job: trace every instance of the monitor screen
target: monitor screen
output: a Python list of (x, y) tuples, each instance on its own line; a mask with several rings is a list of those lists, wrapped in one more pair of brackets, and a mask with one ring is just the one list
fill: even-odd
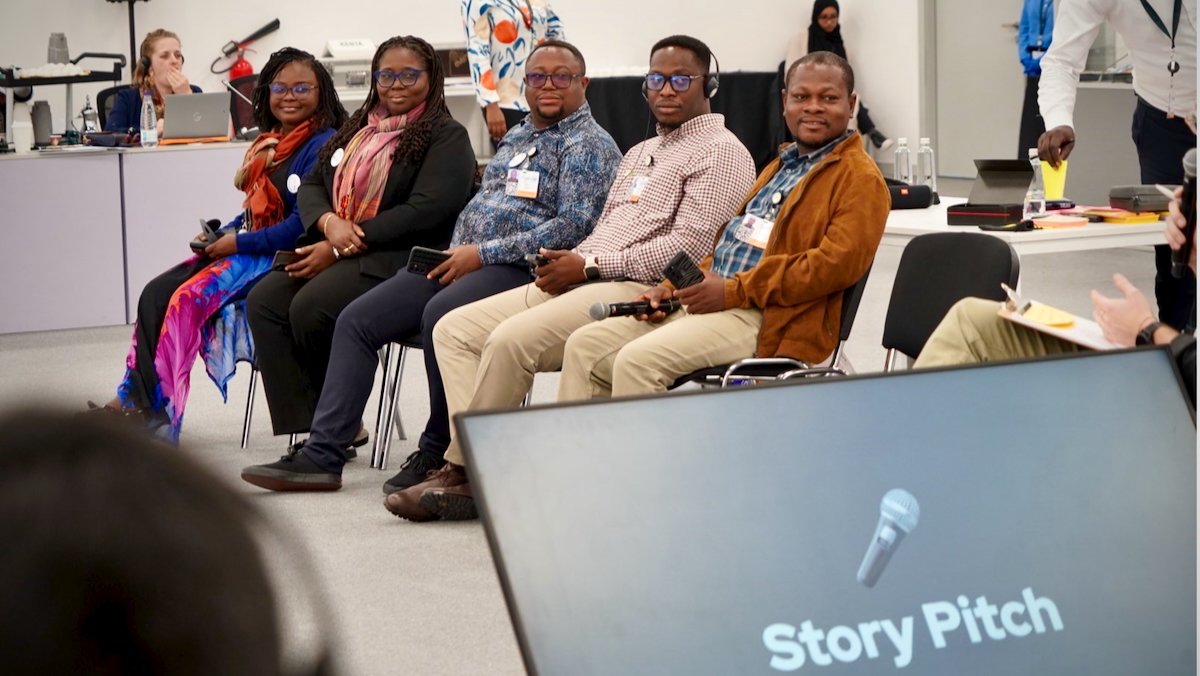
[(839, 674), (1196, 673), (1196, 432), (1194, 418), (1165, 350), (1144, 350), (780, 386), (469, 415), (459, 420), (480, 506), (527, 666), (535, 674), (707, 673), (720, 674), (834, 673)]

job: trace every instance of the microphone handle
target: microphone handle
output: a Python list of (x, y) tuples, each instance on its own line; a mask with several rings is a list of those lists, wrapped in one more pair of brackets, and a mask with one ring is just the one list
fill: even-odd
[(1184, 234), (1186, 239), (1182, 249), (1171, 252), (1171, 276), (1176, 279), (1183, 279), (1194, 242), (1196, 227), (1196, 176), (1185, 175), (1181, 200), (1181, 210), (1186, 219)]
[[(609, 317), (633, 316), (641, 314), (650, 314), (653, 310), (650, 305), (649, 301), (637, 301), (639, 302), (616, 303), (609, 305)], [(672, 299), (660, 301), (658, 310), (670, 314), (680, 309), (682, 306), (678, 300)]]

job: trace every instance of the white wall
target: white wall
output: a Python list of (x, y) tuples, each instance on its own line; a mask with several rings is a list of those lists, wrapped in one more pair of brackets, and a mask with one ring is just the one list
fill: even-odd
[[(136, 4), (137, 35), (162, 26), (180, 34), (188, 61), (183, 72), (207, 92), (220, 89), (219, 77), (208, 73), (209, 65), (226, 42), (239, 39), (278, 16), (282, 29), (253, 45), (258, 53), (247, 56), (258, 71), (273, 50), (289, 44), (318, 53), (329, 38), (367, 38), (379, 42), (394, 34), (417, 34), (432, 42), (463, 42), (458, 0), (343, 0), (337, 3), (267, 2), (260, 0), (154, 0)], [(644, 66), (652, 43), (673, 32), (691, 34), (709, 43), (725, 70), (774, 70), (782, 59), (788, 37), (807, 26), (811, 12), (810, 0), (739, 0), (736, 4), (674, 0), (551, 0), (552, 5), (565, 22), (569, 39), (582, 49), (593, 71)], [(916, 0), (842, 0), (844, 32), (864, 95), (882, 131), (893, 136), (917, 136), (919, 112), (917, 89), (918, 41)], [(4, 0), (6, 20), (0, 23), (0, 64), (33, 67), (44, 63), (49, 33), (65, 32), (73, 56), (85, 51), (128, 53), (127, 6), (96, 0)], [(51, 102), (56, 133), (63, 127), (64, 87), (46, 87), (37, 91), (34, 98)], [(94, 94), (106, 85), (76, 86), (74, 114), (83, 106), (84, 94)], [(98, 70), (108, 67), (102, 62), (93, 63)]]

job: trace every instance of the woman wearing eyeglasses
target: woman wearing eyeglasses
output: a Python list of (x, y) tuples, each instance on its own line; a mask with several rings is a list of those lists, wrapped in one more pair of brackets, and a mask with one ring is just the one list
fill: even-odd
[(457, 215), (470, 197), (477, 165), (466, 128), (451, 118), (445, 102), (443, 69), (431, 45), (419, 38), (408, 36), (387, 39), (371, 60), (374, 85), (363, 105), (322, 149), (317, 164), (300, 189), (300, 211), (306, 231), (297, 243), (300, 259), (268, 275), (249, 295), (247, 309), (275, 435), (307, 432), (326, 376), (336, 319), (347, 304), (403, 269), (413, 246), (444, 248), (449, 242)]
[[(269, 270), (274, 252), (291, 249), (303, 229), (296, 196), (303, 178), (316, 163), (319, 150), (347, 119), (328, 73), (308, 52), (286, 47), (272, 55), (263, 70), (253, 97), (253, 115), (258, 128), (265, 130), (247, 150), (243, 164), (234, 175), (234, 185), (245, 193), (244, 211), (218, 232), (223, 235), (199, 254), (170, 269), (147, 284), (140, 297), (132, 347), (127, 358), (127, 371), (115, 398), (102, 407), (88, 402), (92, 411), (117, 413), (149, 422), (165, 439), (177, 440), (190, 387), (189, 375), (198, 352), (204, 357), (209, 375), (223, 392), (234, 371), (236, 358), (251, 359), (252, 349), (245, 340), (249, 332), (244, 313), (236, 312), (230, 302), (242, 298)], [(220, 321), (209, 323), (210, 318), (219, 313)]]

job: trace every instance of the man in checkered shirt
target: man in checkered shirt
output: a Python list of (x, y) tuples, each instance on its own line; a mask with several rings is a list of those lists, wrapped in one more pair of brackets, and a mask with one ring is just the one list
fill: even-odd
[[(712, 53), (705, 44), (686, 35), (662, 39), (652, 48), (644, 92), (658, 124), (656, 136), (635, 146), (623, 158), (600, 218), (590, 235), (572, 251), (541, 250), (548, 262), (536, 268), (537, 281), (457, 309), (442, 317), (433, 332), (450, 413), (518, 406), (531, 386), (535, 373), (560, 369), (565, 345), (572, 332), (592, 322), (588, 311), (595, 302), (611, 303), (627, 301), (657, 285), (668, 262), (682, 250), (698, 261), (710, 254), (719, 229), (736, 214), (755, 179), (754, 163), (746, 147), (724, 126), (724, 116), (711, 113), (709, 101), (718, 84), (708, 71)], [(453, 439), (445, 455), (446, 465), (419, 484), (389, 495), (384, 504), (394, 514), (415, 521), (476, 518), (476, 514), (457, 439)]]

